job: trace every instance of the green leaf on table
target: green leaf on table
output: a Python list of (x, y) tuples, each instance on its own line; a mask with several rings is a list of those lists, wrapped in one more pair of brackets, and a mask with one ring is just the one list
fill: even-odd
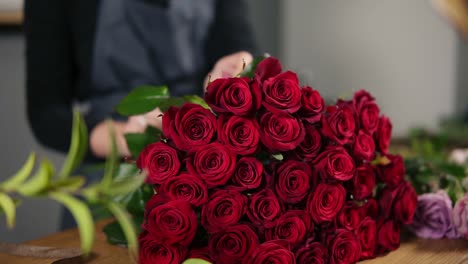
[(193, 258), (191, 258), (186, 260), (181, 264), (211, 264), (211, 262), (209, 262), (203, 259)]
[(36, 157), (35, 153), (31, 153), (28, 158), (26, 162), (20, 170), (14, 175), (6, 181), (1, 184), (0, 185), (0, 189), (2, 189), (8, 192), (15, 189), (23, 183), (30, 175), (34, 167)]
[(124, 208), (117, 203), (109, 202), (107, 205), (108, 208), (115, 217), (119, 223), (125, 236), (127, 243), (128, 248), (130, 252), (133, 256), (137, 256), (138, 252), (137, 234), (135, 229), (134, 224), (130, 216)]
[(105, 168), (104, 175), (101, 181), (100, 186), (103, 191), (107, 191), (117, 173), (119, 161), (119, 157), (117, 151), (117, 146), (114, 128), (111, 122), (109, 120), (108, 124), (109, 124), (111, 140), (111, 152), (109, 156), (107, 157), (106, 162)]
[(59, 175), (59, 179), (65, 179), (80, 165), (84, 158), (86, 154), (88, 143), (88, 134), (87, 130), (86, 125), (81, 115), (78, 111), (75, 111), (73, 116), (72, 137), (69, 151), (65, 161)]
[(191, 103), (199, 105), (206, 109), (211, 109), (204, 99), (201, 97), (197, 95), (187, 95), (183, 97), (186, 101)]
[(245, 77), (252, 78), (254, 77), (254, 74), (258, 64), (263, 60), (266, 58), (270, 57), (270, 55), (269, 54), (265, 54), (261, 56), (259, 56), (253, 59), (252, 63), (251, 63), (245, 67), (243, 71), (240, 74), (241, 77)]
[(146, 174), (144, 173), (137, 173), (132, 177), (119, 181), (114, 181), (105, 193), (112, 196), (117, 195), (122, 195), (131, 193), (135, 191), (143, 184), (145, 179), (146, 179)]
[(152, 143), (156, 142), (161, 133), (160, 131), (157, 133), (129, 133), (124, 135), (127, 143), (127, 145), (131, 153), (134, 158), (137, 158), (140, 152), (148, 145)]
[(81, 243), (81, 248), (85, 254), (89, 254), (91, 250), (94, 239), (94, 235), (95, 231), (94, 224), (91, 213), (89, 209), (84, 202), (81, 201), (69, 194), (61, 192), (50, 192), (50, 197), (64, 205), (72, 214), (77, 223), (79, 231)]
[(153, 86), (143, 85), (145, 86), (140, 86), (134, 89), (124, 98), (119, 103), (116, 108), (117, 112), (123, 115), (134, 115), (146, 113), (151, 111), (158, 107), (170, 98), (169, 89), (165, 86)]
[(6, 194), (4, 193), (0, 193), (0, 208), (4, 213), (6, 217), (6, 221), (8, 228), (13, 229), (15, 224), (15, 219), (16, 215), (15, 204), (12, 198)]
[(50, 185), (51, 179), (54, 174), (54, 168), (52, 164), (49, 160), (45, 159), (40, 163), (38, 170), (34, 176), (33, 176), (27, 181), (20, 186), (19, 186), (17, 191), (24, 196), (31, 196), (38, 195)]

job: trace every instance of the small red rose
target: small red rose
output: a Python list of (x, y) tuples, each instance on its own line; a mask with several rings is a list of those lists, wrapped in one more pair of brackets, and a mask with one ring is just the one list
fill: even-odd
[(146, 171), (147, 171), (148, 175), (147, 182), (151, 184), (161, 184), (168, 179), (178, 174), (181, 167), (181, 163), (176, 149), (173, 148), (162, 142), (158, 142), (147, 145), (144, 149), (140, 154), (137, 161), (137, 167)]

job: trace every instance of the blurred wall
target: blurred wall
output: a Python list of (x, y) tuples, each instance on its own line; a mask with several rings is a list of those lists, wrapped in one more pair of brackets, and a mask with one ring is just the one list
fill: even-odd
[(458, 50), (457, 76), (457, 84), (458, 92), (456, 97), (457, 99), (457, 111), (465, 115), (465, 118), (468, 118), (468, 38), (459, 38), (457, 52)]
[(435, 127), (440, 117), (450, 114), (455, 110), (456, 37), (449, 25), (432, 8), (429, 0), (390, 0), (386, 1), (364, 0), (345, 1), (341, 0), (281, 0), (284, 22), (281, 40), (282, 53), (286, 64), (293, 69), (298, 71), (317, 89), (325, 96), (331, 98), (338, 96), (350, 96), (353, 91), (363, 88), (369, 90), (376, 96), (382, 111), (393, 119), (394, 126), (394, 135), (402, 135), (415, 125)]

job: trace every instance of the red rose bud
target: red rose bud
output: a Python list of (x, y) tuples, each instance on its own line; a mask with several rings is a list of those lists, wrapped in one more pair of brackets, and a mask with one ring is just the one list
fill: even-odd
[(267, 228), (271, 228), (275, 226), (277, 220), (281, 215), (283, 211), (283, 207), (273, 192), (269, 189), (264, 190), (250, 196), (250, 199), (248, 208), (247, 215), (251, 222), (258, 226), (261, 226)]
[(381, 153), (386, 154), (387, 154), (389, 147), (391, 139), (392, 129), (392, 125), (389, 118), (385, 116), (381, 116), (379, 119), (378, 128), (375, 134), (374, 133), (374, 137), (376, 141), (376, 147)]
[(151, 184), (160, 184), (168, 179), (177, 175), (181, 167), (181, 162), (180, 162), (178, 154), (176, 150), (162, 142), (158, 142), (147, 145), (144, 149), (140, 154), (137, 160), (137, 166), (141, 169), (146, 171), (148, 175), (147, 182)]
[(228, 227), (224, 230), (216, 233), (211, 236), (209, 240), (209, 247), (214, 259), (216, 263), (231, 264), (243, 263), (242, 261), (249, 258), (259, 243), (257, 235), (248, 225), (236, 225)]
[(277, 222), (276, 226), (266, 231), (265, 236), (266, 241), (273, 240), (285, 240), (291, 245), (292, 249), (301, 244), (309, 233), (309, 232), (313, 232), (313, 224), (308, 214), (301, 210), (293, 210), (287, 212), (280, 217)]
[(247, 197), (243, 195), (239, 192), (231, 189), (219, 190), (210, 195), (208, 203), (203, 206), (201, 214), (201, 222), (204, 228), (210, 233), (217, 232), (237, 223), (245, 213), (247, 202)]
[(320, 223), (333, 220), (342, 208), (343, 208), (346, 196), (346, 191), (342, 185), (333, 185), (322, 183), (317, 185), (314, 191), (310, 193), (307, 203), (307, 210), (311, 216), (315, 223), (320, 224)]
[(260, 161), (253, 157), (242, 157), (237, 163), (235, 172), (232, 178), (233, 183), (235, 186), (240, 188), (240, 190), (255, 189), (259, 187), (262, 181), (264, 168)]
[(255, 78), (258, 82), (262, 83), (266, 80), (272, 77), (276, 76), (282, 72), (282, 66), (278, 59), (277, 59), (273, 57), (268, 57), (261, 61), (257, 66), (255, 70)]
[(353, 202), (347, 202), (346, 204), (339, 214), (337, 218), (340, 226), (346, 229), (351, 231), (356, 229), (359, 225), (361, 221), (362, 209), (359, 207)]
[(259, 146), (260, 137), (259, 130), (259, 125), (255, 119), (249, 119), (237, 116), (230, 116), (220, 115), (218, 121), (219, 125), (218, 132), (218, 138), (220, 142), (225, 144), (230, 147), (232, 151), (240, 155), (248, 155), (256, 153)]
[(207, 188), (205, 184), (200, 178), (189, 173), (182, 173), (176, 177), (171, 178), (163, 183), (160, 189), (160, 191), (167, 195), (170, 199), (175, 200), (181, 199), (186, 201), (195, 206), (200, 206), (207, 202), (208, 198), (208, 192)]
[(357, 239), (355, 235), (351, 231), (343, 230), (336, 230), (336, 235), (330, 242), (328, 246), (330, 254), (330, 264), (341, 264), (356, 263), (359, 259), (361, 255), (361, 250), (360, 243)]
[(166, 137), (174, 142), (177, 148), (184, 151), (189, 151), (199, 146), (203, 146), (211, 142), (216, 131), (216, 118), (210, 110), (206, 109), (201, 106), (196, 104), (186, 103), (180, 109), (176, 107), (170, 107), (163, 116), (163, 132)]
[(260, 116), (260, 127), (261, 141), (270, 152), (276, 152), (292, 150), (296, 148), (304, 139), (305, 135), (305, 130), (302, 122), (290, 115), (285, 113), (274, 114), (271, 112), (267, 112)]
[(160, 195), (154, 195), (152, 199), (147, 204), (145, 219), (147, 221), (143, 224), (143, 228), (149, 232), (158, 242), (170, 245), (176, 244), (180, 244), (187, 247), (192, 241), (197, 231), (197, 217), (195, 213), (192, 209), (189, 203), (183, 200), (168, 200), (164, 203)]
[(332, 140), (341, 145), (344, 145), (350, 143), (354, 140), (356, 126), (355, 123), (354, 112), (352, 108), (347, 104), (342, 104), (328, 107), (324, 116), (322, 119), (322, 125), (321, 132), (323, 136), (327, 137)]
[(213, 260), (210, 255), (210, 252), (208, 247), (205, 247), (201, 248), (194, 248), (189, 251), (187, 258), (188, 259), (192, 258), (201, 259), (205, 260), (209, 262), (213, 262)]
[(262, 103), (265, 108), (269, 111), (275, 112), (279, 112), (284, 111), (290, 113), (294, 113), (298, 111), (301, 106), (301, 91), (299, 87), (299, 81), (297, 75), (291, 71), (287, 71), (276, 76), (268, 79), (263, 82), (262, 88), (264, 97)]
[(249, 85), (249, 78), (239, 78), (221, 78), (215, 80), (208, 85), (205, 97), (207, 104), (217, 113), (231, 113), (237, 116), (243, 116), (250, 115), (259, 109), (261, 100), (261, 92), (259, 89), (258, 85)]
[(200, 176), (207, 184), (209, 188), (211, 188), (223, 185), (230, 179), (236, 167), (236, 154), (231, 151), (231, 149), (226, 146), (219, 143), (212, 143), (198, 148), (195, 153), (192, 153), (187, 163), (187, 168), (192, 174)]
[(376, 222), (369, 217), (366, 217), (360, 224), (359, 228), (356, 231), (356, 235), (358, 238), (360, 242), (362, 251), (361, 255), (361, 259), (369, 259), (374, 257), (374, 253), (377, 241), (376, 242), (377, 231), (376, 226)]
[(186, 259), (186, 254), (187, 252), (186, 247), (179, 245), (169, 245), (163, 244), (159, 242), (145, 230), (139, 236), (139, 264), (151, 264), (156, 263), (167, 264), (180, 263)]
[(340, 146), (329, 146), (322, 152), (321, 152), (314, 162), (315, 164), (314, 168), (316, 172), (321, 176), (323, 180), (328, 181), (345, 181), (349, 180), (354, 176), (355, 172), (355, 165), (353, 160), (346, 150), (346, 149)]
[(245, 260), (245, 264), (294, 264), (296, 263), (294, 255), (289, 249), (288, 245), (283, 241), (268, 241), (258, 246), (253, 253), (251, 257)]
[(410, 224), (412, 220), (417, 207), (417, 195), (414, 189), (409, 182), (405, 181), (393, 189), (386, 187), (381, 193), (379, 200), (379, 205), (382, 211), (384, 218), (390, 218), (400, 222), (404, 224)]
[(302, 87), (301, 92), (302, 96), (301, 97), (302, 106), (299, 112), (302, 119), (310, 123), (315, 123), (320, 121), (323, 113), (325, 109), (325, 105), (324, 100), (321, 96), (319, 92), (315, 90), (308, 86)]
[(368, 164), (364, 164), (357, 168), (355, 176), (352, 181), (351, 193), (353, 194), (354, 199), (358, 200), (362, 200), (372, 195), (373, 190), (375, 186), (375, 174), (373, 168)]
[(362, 90), (357, 92), (356, 92), (354, 96), (353, 103), (359, 117), (360, 127), (365, 131), (371, 135), (377, 130), (379, 121), (379, 109), (378, 105), (374, 102), (374, 98), (366, 91)]
[(304, 246), (297, 250), (296, 254), (296, 263), (307, 263), (324, 264), (328, 263), (328, 251), (326, 247), (322, 244), (319, 242), (311, 242), (313, 243), (308, 243)]
[(378, 204), (376, 200), (372, 198), (371, 199), (367, 199), (363, 209), (364, 209), (363, 214), (364, 212), (364, 216), (368, 216), (372, 218), (372, 219), (376, 219), (379, 215), (380, 212)]
[(303, 141), (299, 144), (297, 148), (290, 152), (290, 155), (294, 158), (301, 161), (312, 161), (319, 153), (321, 149), (322, 145), (322, 141), (320, 132), (314, 127), (308, 124), (305, 128), (305, 137)]
[(388, 187), (393, 188), (399, 185), (404, 179), (405, 173), (406, 173), (405, 168), (404, 162), (402, 156), (398, 155), (393, 155), (389, 154), (385, 156), (390, 162), (386, 165), (378, 165), (377, 168), (379, 178), (385, 183)]
[(375, 255), (380, 255), (389, 251), (395, 250), (399, 247), (400, 243), (400, 226), (397, 222), (390, 219), (385, 220), (381, 219), (377, 224), (377, 242)]
[(355, 140), (353, 148), (354, 157), (356, 160), (363, 161), (361, 160), (367, 161), (371, 161), (374, 155), (375, 151), (375, 144), (373, 138), (362, 130), (360, 130)]
[(291, 160), (290, 160), (283, 163), (277, 168), (275, 178), (275, 187), (276, 193), (280, 199), (287, 203), (297, 203), (304, 199), (307, 194), (309, 193), (310, 185), (309, 185), (311, 173), (311, 169), (307, 163)]

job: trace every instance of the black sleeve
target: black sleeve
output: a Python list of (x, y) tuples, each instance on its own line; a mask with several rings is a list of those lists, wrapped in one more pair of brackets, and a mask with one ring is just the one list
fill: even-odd
[(216, 0), (215, 15), (214, 23), (212, 24), (206, 46), (206, 53), (208, 57), (208, 69), (209, 71), (216, 61), (223, 56), (243, 50), (248, 51), (255, 56), (258, 53), (253, 31), (250, 24), (247, 3), (245, 0)]

